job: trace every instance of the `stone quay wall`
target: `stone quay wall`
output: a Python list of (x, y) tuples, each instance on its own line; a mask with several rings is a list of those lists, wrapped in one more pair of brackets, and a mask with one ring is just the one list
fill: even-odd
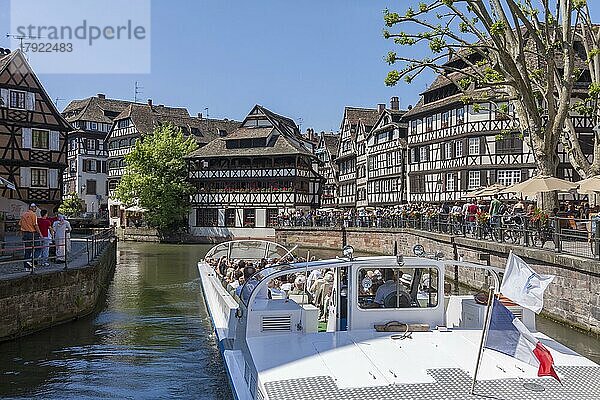
[[(357, 252), (387, 255), (392, 255), (396, 247), (398, 254), (412, 255), (413, 245), (420, 244), (429, 252), (441, 251), (447, 259), (462, 260), (486, 265), (488, 254), (490, 266), (504, 268), (510, 251), (523, 258), (538, 273), (555, 275), (556, 277), (544, 294), (544, 315), (596, 335), (600, 335), (600, 263), (594, 260), (532, 248), (428, 232), (410, 229), (360, 228), (335, 229), (331, 228), (296, 228), (285, 227), (276, 229), (276, 241), (287, 246), (298, 245), (304, 247), (340, 249), (346, 244), (352, 245)], [(459, 281), (470, 286), (480, 288), (486, 287), (484, 274), (468, 268), (458, 268)], [(448, 271), (450, 276), (454, 276), (454, 271)]]
[(116, 264), (116, 256), (117, 240), (112, 240), (98, 257), (85, 266), (71, 269), (32, 274), (12, 279), (0, 280), (0, 341), (10, 340), (19, 337), (82, 317), (92, 313), (110, 281)]

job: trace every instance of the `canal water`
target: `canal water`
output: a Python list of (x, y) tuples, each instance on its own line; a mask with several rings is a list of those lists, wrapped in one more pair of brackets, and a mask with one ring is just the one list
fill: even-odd
[[(96, 313), (86, 318), (41, 332), (18, 340), (0, 344), (0, 398), (15, 399), (162, 399), (166, 398), (222, 400), (231, 398), (225, 373), (202, 298), (196, 264), (210, 247), (202, 245), (173, 245), (134, 243), (119, 243), (117, 268), (104, 300)], [(600, 363), (600, 348), (598, 340), (544, 319), (537, 322), (541, 330)], [(318, 257), (332, 257), (336, 252), (310, 252)]]

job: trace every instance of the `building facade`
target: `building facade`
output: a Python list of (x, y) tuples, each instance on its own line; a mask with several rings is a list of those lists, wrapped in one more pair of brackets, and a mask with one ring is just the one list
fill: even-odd
[[(345, 107), (340, 129), (340, 138), (336, 161), (339, 173), (338, 178), (338, 206), (345, 208), (352, 208), (356, 207), (358, 201), (363, 202), (366, 200), (366, 191), (362, 193), (359, 200), (357, 194), (357, 179), (360, 179), (360, 190), (366, 189), (366, 146), (364, 139), (376, 121), (379, 113), (377, 109), (350, 107)], [(360, 175), (358, 172), (358, 164), (360, 155)]]
[(103, 93), (98, 95), (87, 99), (71, 101), (63, 111), (63, 116), (76, 129), (68, 134), (68, 152), (67, 159), (68, 167), (63, 175), (64, 187), (63, 194), (68, 195), (74, 192), (82, 200), (86, 214), (101, 217), (107, 216), (108, 210), (108, 194), (107, 173), (108, 151), (106, 143), (106, 137), (112, 128), (114, 119), (132, 102), (107, 98)]
[(3, 219), (18, 219), (23, 212), (27, 210), (28, 204), (35, 203), (41, 208), (52, 212), (60, 205), (62, 197), (62, 177), (66, 164), (67, 133), (73, 129), (58, 111), (27, 61), (20, 49), (13, 52), (1, 49), (0, 58), (0, 175), (2, 179), (0, 185), (0, 209)]
[(191, 197), (192, 209), (189, 220), (191, 234), (200, 237), (273, 237), (279, 213), (292, 212), (301, 209), (307, 211), (319, 207), (324, 179), (318, 174), (318, 160), (313, 153), (313, 144), (303, 137), (294, 121), (286, 117), (277, 114), (257, 104), (244, 120), (241, 127), (226, 137), (218, 137), (188, 157), (189, 179), (197, 189)]
[(408, 124), (404, 122), (403, 117), (406, 111), (399, 110), (399, 97), (392, 97), (390, 107), (381, 112), (377, 121), (366, 138), (367, 166), (367, 186), (366, 191), (367, 205), (373, 207), (380, 207), (391, 206), (405, 203), (407, 199), (407, 174), (406, 168)]
[[(423, 92), (417, 105), (405, 114), (404, 118), (408, 124), (409, 170), (409, 202), (438, 202), (463, 200), (469, 191), (497, 183), (508, 186), (526, 180), (535, 174), (536, 165), (529, 138), (521, 134), (511, 105), (504, 97), (491, 97), (487, 90), (470, 87), (467, 94), (475, 100), (469, 105), (462, 102), (465, 96), (451, 79), (439, 76), (427, 90)], [(592, 126), (590, 119), (574, 116), (573, 120), (582, 141), (582, 149), (591, 154)], [(557, 172), (559, 177), (576, 181), (577, 177), (563, 148), (560, 144), (558, 150), (560, 161)], [(458, 60), (450, 61), (458, 68), (467, 68)], [(576, 90), (575, 95), (585, 95)], [(494, 100), (476, 100), (485, 98)]]
[(321, 197), (321, 203), (322, 207), (335, 207), (337, 203), (338, 175), (338, 167), (335, 161), (338, 149), (340, 136), (336, 133), (329, 133), (321, 132), (315, 151), (315, 154), (319, 161), (319, 175), (323, 177), (325, 180)]
[(156, 128), (163, 124), (170, 124), (182, 130), (184, 136), (193, 136), (201, 147), (217, 137), (225, 136), (239, 126), (239, 121), (202, 118), (202, 113), (193, 118), (186, 109), (153, 104), (152, 100), (148, 100), (147, 104), (130, 104), (118, 115), (114, 118), (114, 122), (106, 140), (108, 151), (107, 170), (108, 200), (110, 224), (116, 226), (121, 226), (125, 224), (125, 215), (126, 208), (121, 202), (114, 198), (114, 193), (119, 181), (125, 170), (125, 156), (132, 151), (137, 140), (142, 140), (145, 135), (149, 134)]

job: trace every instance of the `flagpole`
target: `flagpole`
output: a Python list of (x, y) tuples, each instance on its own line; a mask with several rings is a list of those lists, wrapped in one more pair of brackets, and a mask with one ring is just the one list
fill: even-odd
[(491, 312), (493, 305), (493, 301), (495, 288), (490, 286), (489, 291), (488, 302), (485, 319), (483, 326), (481, 338), (480, 346), (475, 369), (471, 389), (471, 395), (474, 395), (474, 393), (477, 377), (481, 362), (484, 348), (485, 341), (489, 328), (489, 324)]

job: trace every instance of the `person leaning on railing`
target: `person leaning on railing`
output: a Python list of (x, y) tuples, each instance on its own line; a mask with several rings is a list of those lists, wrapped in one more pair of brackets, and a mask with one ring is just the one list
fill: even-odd
[(590, 221), (588, 225), (588, 239), (591, 248), (592, 254), (596, 255), (596, 241), (600, 239), (597, 235), (598, 233), (600, 221), (600, 206), (596, 206), (589, 211), (589, 219)]
[(40, 257), (41, 251), (39, 247), (39, 239), (41, 236), (40, 230), (37, 221), (37, 214), (36, 216), (37, 205), (33, 202), (29, 207), (29, 208), (21, 217), (19, 222), (24, 248), (24, 266), (26, 270), (32, 270), (34, 266), (33, 258), (37, 259)]

